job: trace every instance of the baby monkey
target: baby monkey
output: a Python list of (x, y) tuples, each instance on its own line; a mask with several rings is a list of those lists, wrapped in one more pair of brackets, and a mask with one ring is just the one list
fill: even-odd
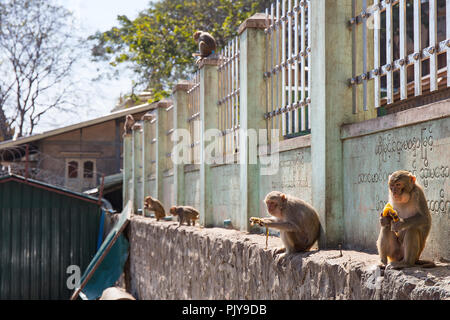
[(150, 211), (154, 211), (156, 220), (158, 221), (162, 218), (165, 217), (165, 212), (164, 208), (162, 204), (159, 200), (155, 199), (150, 196), (147, 196), (145, 199), (144, 204), (144, 208)]
[(199, 220), (199, 212), (194, 208), (190, 206), (174, 206), (170, 208), (170, 213), (174, 216), (178, 216), (179, 225), (181, 226), (184, 221), (186, 221), (188, 226), (190, 226), (192, 220), (192, 225), (195, 226), (195, 220)]
[(199, 57), (197, 61), (196, 62), (197, 64), (204, 58), (210, 55), (211, 54), (215, 53), (216, 49), (216, 42), (213, 36), (207, 32), (202, 31), (198, 31), (194, 33), (193, 38), (196, 43), (198, 43), (199, 51), (199, 53), (193, 53), (193, 56), (197, 56)]
[(400, 269), (417, 265), (424, 267), (433, 267), (436, 265), (431, 261), (419, 260), (431, 228), (431, 217), (425, 196), (422, 187), (416, 183), (416, 177), (407, 171), (399, 170), (389, 176), (389, 202), (398, 215), (399, 219), (395, 222), (389, 215), (385, 216), (381, 215), (380, 220), (381, 230), (377, 242), (377, 246), (381, 262), (380, 267), (384, 267), (389, 261), (394, 269)]
[(296, 252), (308, 251), (318, 239), (320, 231), (320, 223), (318, 215), (315, 209), (310, 205), (301, 199), (288, 195), (282, 193), (278, 191), (273, 191), (266, 195), (265, 200), (269, 214), (274, 218), (261, 218), (262, 222), (266, 227), (279, 229), (281, 239), (285, 248), (278, 249), (276, 253), (286, 252), (288, 254)]

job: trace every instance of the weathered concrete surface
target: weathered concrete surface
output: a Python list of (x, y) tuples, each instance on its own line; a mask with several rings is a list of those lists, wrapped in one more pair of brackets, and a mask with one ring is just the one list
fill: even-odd
[(163, 188), (164, 192), (162, 196), (159, 200), (163, 203), (167, 215), (171, 206), (176, 205), (175, 197), (174, 182), (173, 184), (174, 178), (173, 174), (169, 176), (164, 176), (163, 181)]
[(261, 176), (260, 187), (260, 207), (259, 216), (266, 216), (266, 207), (263, 200), (268, 193), (274, 190), (284, 192), (302, 199), (310, 204), (312, 203), (311, 190), (311, 175), (312, 171), (311, 162), (311, 148), (308, 147), (289, 150), (279, 153), (278, 171), (272, 175)]
[(270, 237), (268, 250), (265, 250), (265, 236), (219, 228), (206, 228), (182, 226), (178, 228), (176, 222), (157, 222), (153, 219), (139, 216), (134, 216), (128, 229), (130, 244), (130, 255), (129, 266), (126, 271), (130, 277), (129, 292), (138, 299), (377, 299), (450, 299), (450, 265), (440, 263), (437, 268), (429, 269), (410, 268), (405, 271), (386, 270), (384, 277), (379, 278), (379, 290), (376, 289), (376, 266), (379, 256), (355, 251), (344, 251), (341, 258), (337, 250), (312, 251), (287, 257), (273, 257), (273, 250), (281, 245), (280, 238)]
[[(344, 247), (355, 249), (376, 249), (375, 245), (379, 230), (379, 215), (388, 200), (388, 178), (391, 173), (397, 170), (407, 170), (413, 173), (417, 178), (417, 182), (423, 187), (432, 218), (432, 226), (423, 255), (424, 258), (443, 259), (450, 260), (450, 114), (449, 117), (391, 129), (387, 131), (364, 135), (344, 140), (343, 164), (344, 180), (344, 218), (345, 232)], [(374, 131), (384, 123), (402, 115), (390, 115), (367, 122)], [(405, 116), (409, 114), (420, 118), (422, 113), (412, 109), (401, 113)], [(447, 105), (450, 111), (450, 101)], [(349, 132), (352, 126), (348, 126)]]
[(184, 191), (185, 189), (184, 204), (185, 205), (187, 205), (192, 206), (196, 208), (199, 208), (200, 204), (200, 184), (199, 177), (200, 179), (200, 174), (199, 170), (195, 170), (191, 171), (185, 172), (185, 176), (184, 180), (185, 184)]

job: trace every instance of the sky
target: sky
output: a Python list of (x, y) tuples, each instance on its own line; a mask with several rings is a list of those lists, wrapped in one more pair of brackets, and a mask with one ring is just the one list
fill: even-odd
[[(80, 65), (76, 67), (74, 76), (81, 82), (85, 92), (83, 92), (89, 105), (84, 108), (74, 116), (74, 114), (65, 114), (56, 112), (43, 119), (37, 128), (35, 133), (43, 132), (76, 123), (92, 119), (100, 116), (107, 115), (114, 107), (120, 95), (128, 94), (131, 89), (131, 72), (125, 68), (121, 68), (121, 75), (120, 80), (105, 78), (94, 85), (85, 80), (97, 78), (99, 70), (106, 67), (105, 63), (95, 63), (86, 58)], [(150, 0), (57, 0), (58, 3), (71, 11), (76, 19), (76, 28), (80, 30), (81, 36), (86, 37), (93, 34), (97, 31), (105, 31), (118, 24), (116, 19), (118, 15), (125, 15), (132, 19), (136, 17), (138, 13), (148, 7)]]

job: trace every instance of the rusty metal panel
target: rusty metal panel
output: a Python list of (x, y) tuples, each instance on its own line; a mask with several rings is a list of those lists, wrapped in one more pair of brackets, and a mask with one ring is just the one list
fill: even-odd
[(1, 178), (0, 183), (0, 299), (70, 299), (71, 290), (66, 287), (67, 273), (67, 267), (71, 265), (78, 265), (81, 270), (85, 269), (95, 254), (101, 213), (99, 206), (92, 198), (53, 187), (37, 183), (30, 185), (23, 179), (16, 178), (10, 179)]

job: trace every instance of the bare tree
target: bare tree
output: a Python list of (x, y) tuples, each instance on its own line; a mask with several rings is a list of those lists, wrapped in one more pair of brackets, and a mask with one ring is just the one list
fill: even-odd
[(71, 88), (70, 77), (73, 67), (80, 55), (78, 50), (81, 46), (73, 31), (72, 16), (68, 10), (55, 4), (50, 0), (5, 0), (0, 2), (0, 136), (10, 137), (12, 133), (11, 128), (15, 128), (18, 137), (31, 134), (42, 117), (50, 110), (57, 111), (68, 110), (71, 104)]

